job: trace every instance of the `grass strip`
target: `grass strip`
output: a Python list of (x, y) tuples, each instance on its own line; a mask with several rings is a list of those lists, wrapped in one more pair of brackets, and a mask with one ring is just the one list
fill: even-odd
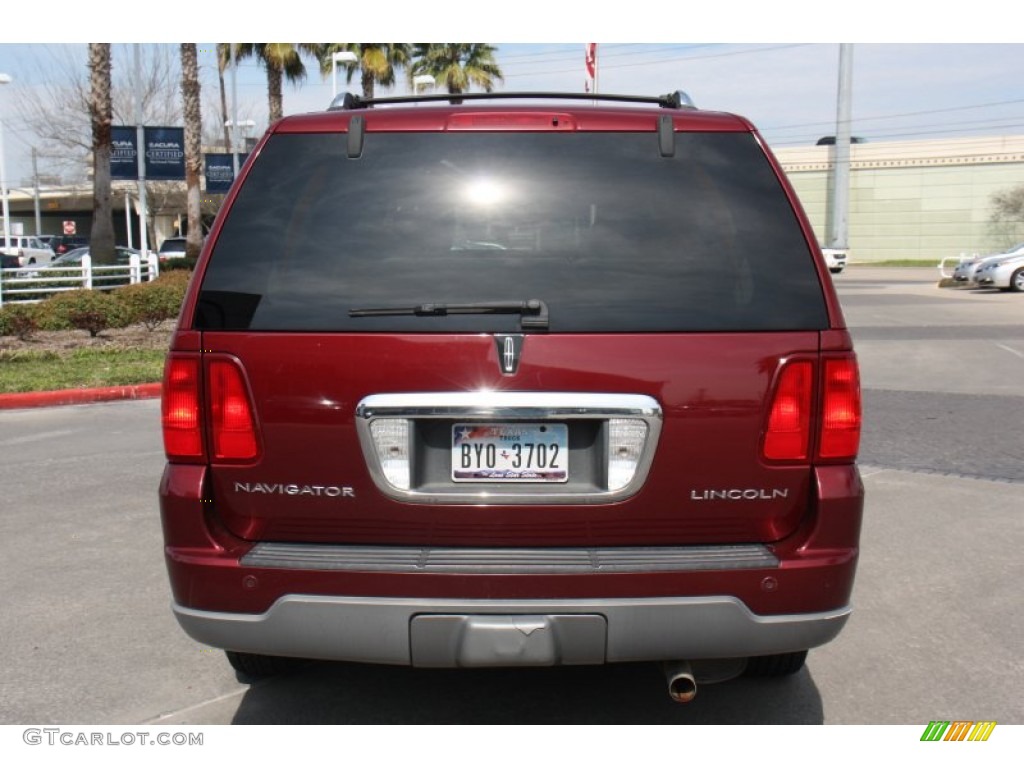
[(81, 348), (65, 352), (43, 351), (0, 351), (0, 394), (128, 385), (161, 381), (166, 351), (158, 349), (111, 349)]

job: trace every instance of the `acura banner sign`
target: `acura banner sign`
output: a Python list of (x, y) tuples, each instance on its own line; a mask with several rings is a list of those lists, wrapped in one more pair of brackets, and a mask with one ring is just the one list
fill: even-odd
[[(184, 145), (184, 129), (179, 127), (144, 127), (145, 156), (145, 174), (148, 181), (185, 180)], [(114, 180), (138, 180), (137, 129), (132, 126), (113, 126), (112, 131), (111, 175)]]
[[(204, 156), (205, 164), (206, 192), (212, 194), (220, 194), (228, 192), (234, 180), (234, 172), (232, 154), (228, 153), (209, 153)], [(239, 167), (243, 166), (248, 154), (239, 154)]]
[(176, 127), (145, 127), (144, 132), (146, 148), (145, 163), (145, 171), (147, 180), (185, 180), (184, 145), (184, 129)]
[(112, 131), (111, 177), (115, 180), (138, 180), (137, 151), (137, 131), (135, 127), (129, 126), (113, 126)]

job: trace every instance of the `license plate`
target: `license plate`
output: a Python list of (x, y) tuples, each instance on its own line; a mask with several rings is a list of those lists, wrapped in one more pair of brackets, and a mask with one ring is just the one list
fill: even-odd
[(452, 480), (458, 482), (481, 482), (558, 483), (568, 481), (568, 429), (566, 424), (475, 423), (471, 424), (455, 424), (452, 429)]

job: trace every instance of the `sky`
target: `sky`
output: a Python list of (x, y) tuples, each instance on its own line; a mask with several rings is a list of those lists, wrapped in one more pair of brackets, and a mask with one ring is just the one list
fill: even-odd
[[(735, 112), (753, 120), (773, 148), (807, 145), (835, 132), (839, 42), (853, 42), (853, 133), (872, 142), (1024, 134), (1024, 44), (999, 40), (1013, 30), (1001, 31), (988, 10), (989, 0), (972, 3), (972, 14), (961, 11), (947, 19), (933, 10), (926, 21), (893, 15), (888, 4), (872, 0), (844, 5), (844, 16), (830, 15), (822, 2), (775, 2), (767, 14), (763, 5), (732, 2), (720, 10), (702, 8), (696, 21), (685, 20), (683, 11), (668, 12), (676, 6), (639, 1), (616, 5), (614, 14), (595, 12), (596, 4), (565, 1), (555, 4), (521, 0), (480, 13), (460, 15), (461, 2), (449, 2), (441, 12), (416, 3), (391, 2), (389, 15), (353, 23), (350, 10), (318, 21), (312, 9), (302, 14), (278, 13), (272, 21), (211, 13), (193, 0), (178, 0), (179, 25), (194, 15), (204, 20), (196, 27), (206, 37), (254, 39), (271, 32), (299, 39), (325, 36), (332, 27), (370, 39), (487, 40), (497, 47), (497, 61), (505, 75), (502, 90), (582, 91), (584, 41), (599, 41), (599, 88), (602, 92), (656, 95), (680, 89), (688, 92), (699, 108)], [(15, 187), (31, 173), (31, 147), (39, 143), (19, 109), (28, 89), (41, 89), (61, 72), (52, 62), (71, 59), (85, 71), (85, 40), (92, 38), (163, 44), (175, 58), (178, 45), (166, 41), (185, 31), (166, 24), (145, 23), (141, 34), (129, 14), (111, 15), (98, 29), (95, 17), (82, 16), (81, 5), (54, 0), (46, 9), (69, 14), (67, 28), (37, 24), (23, 3), (15, 12), (29, 15), (21, 25), (0, 27), (0, 73), (11, 75), (12, 83), (0, 86), (0, 118), (3, 122), (8, 184)], [(258, 65), (250, 61), (238, 67), (239, 118), (255, 120), (258, 134), (266, 127), (266, 80)], [(331, 85), (309, 61), (310, 75), (301, 86), (284, 86), (285, 114), (323, 109), (330, 101)], [(213, 43), (199, 43), (205, 119), (210, 118), (218, 91)], [(130, 45), (115, 46), (115, 67), (131, 65)], [(5, 30), (45, 30), (47, 36), (24, 34), (13, 40)], [(409, 92), (402, 77), (392, 94)]]

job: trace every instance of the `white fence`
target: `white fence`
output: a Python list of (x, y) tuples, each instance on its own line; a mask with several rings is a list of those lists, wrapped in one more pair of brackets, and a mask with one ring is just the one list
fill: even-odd
[(124, 285), (154, 280), (159, 275), (159, 263), (156, 255), (151, 253), (144, 262), (138, 254), (132, 254), (128, 264), (110, 265), (93, 265), (90, 255), (83, 256), (80, 266), (33, 266), (5, 269), (0, 269), (0, 307), (6, 302), (37, 302), (57, 293), (81, 289), (109, 290)]
[[(962, 253), (957, 257), (946, 257), (941, 260), (938, 266), (941, 278), (948, 279), (953, 276), (953, 272), (959, 264), (971, 259), (976, 259), (980, 256), (977, 252), (972, 255)], [(947, 264), (947, 262), (952, 263), (952, 270)]]

